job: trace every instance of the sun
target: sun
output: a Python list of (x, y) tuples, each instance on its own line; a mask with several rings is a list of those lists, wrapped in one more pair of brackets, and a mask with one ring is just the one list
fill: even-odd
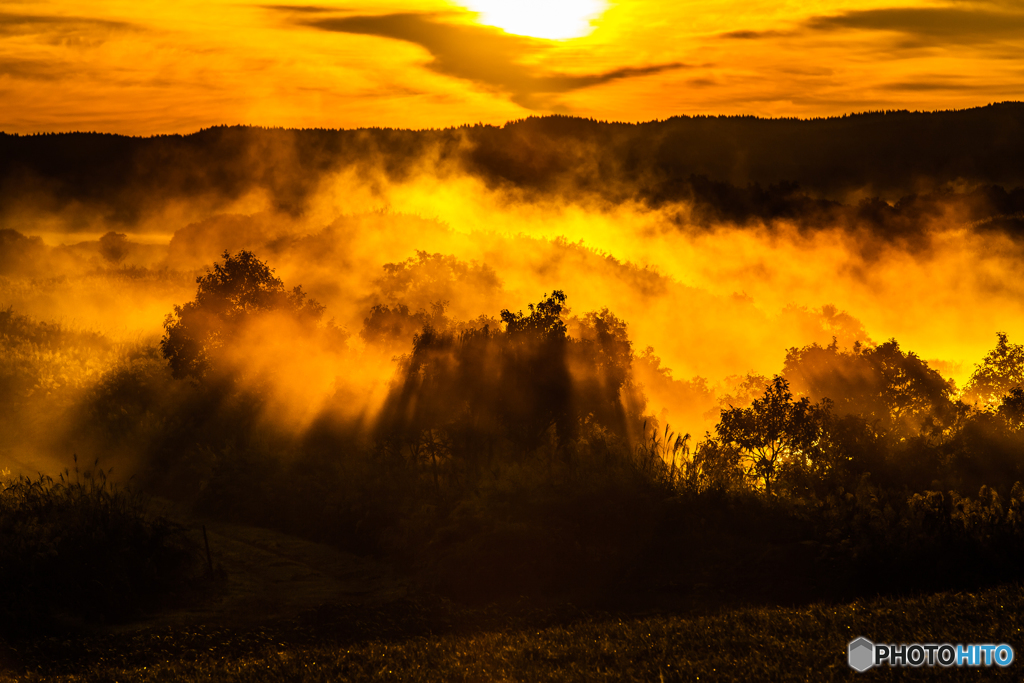
[(479, 21), (483, 24), (500, 28), (508, 33), (555, 40), (574, 38), (583, 36), (594, 30), (591, 21), (601, 15), (607, 8), (606, 0), (517, 0), (513, 3), (506, 0), (467, 0), (464, 4), (467, 8), (480, 14)]

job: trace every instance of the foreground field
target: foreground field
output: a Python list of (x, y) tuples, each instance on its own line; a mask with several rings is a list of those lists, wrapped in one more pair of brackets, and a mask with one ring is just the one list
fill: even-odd
[[(107, 620), (94, 611), (74, 619), (66, 608), (33, 637), (15, 625), (11, 641), (0, 640), (0, 681), (501, 681), (835, 680), (856, 677), (846, 662), (846, 644), (861, 635), (875, 642), (1006, 643), (1023, 653), (1024, 591), (1018, 582), (982, 589), (851, 600), (813, 601), (837, 577), (816, 577), (793, 555), (803, 544), (752, 545), (741, 554), (727, 540), (715, 545), (685, 535), (676, 545), (701, 551), (661, 563), (640, 564), (625, 588), (592, 598), (583, 611), (560, 598), (511, 598), (497, 605), (471, 607), (422, 590), (414, 580), (392, 573), (387, 564), (271, 530), (193, 517), (168, 501), (150, 501), (150, 510), (202, 549), (209, 540), (214, 571), (142, 621)], [(883, 680), (905, 675), (934, 680), (1019, 679), (1019, 661), (1005, 669), (923, 669), (903, 672), (884, 667), (864, 675)], [(79, 491), (96, 505), (121, 495), (103, 485), (83, 488), (76, 484), (51, 487), (50, 492)], [(716, 559), (714, 549), (734, 551)]]
[[(537, 611), (523, 608), (464, 610), (445, 602), (396, 601), (386, 606), (324, 606), (294, 618), (244, 627), (164, 627), (66, 640), (52, 639), (5, 648), (6, 667), (0, 681), (386, 681), (502, 681), (843, 680), (858, 676), (846, 664), (845, 644), (861, 634), (876, 642), (1007, 643), (1022, 652), (1021, 628), (1024, 624), (1024, 593), (1020, 585), (1007, 585), (973, 593), (941, 593), (922, 597), (886, 598), (835, 605), (818, 604), (799, 608), (745, 607), (704, 615), (621, 615), (579, 612), (564, 608)], [(884, 667), (862, 674), (874, 680), (894, 680), (905, 675), (920, 680), (1020, 679), (1020, 662), (1005, 669), (931, 668), (903, 671)]]

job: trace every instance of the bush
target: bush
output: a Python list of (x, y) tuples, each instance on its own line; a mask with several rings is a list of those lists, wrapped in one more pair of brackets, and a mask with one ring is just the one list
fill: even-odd
[(0, 493), (0, 632), (10, 635), (25, 635), (52, 628), (62, 621), (102, 621), (123, 619), (137, 615), (142, 609), (155, 605), (187, 580), (197, 566), (196, 547), (169, 521), (148, 515), (143, 499), (130, 490), (111, 484), (97, 462), (89, 471), (66, 471), (55, 480), (43, 474), (34, 480), (23, 476), (7, 482)]
[(868, 590), (896, 590), (976, 586), (1019, 578), (1024, 555), (1024, 485), (1014, 484), (1008, 497), (1003, 498), (992, 488), (983, 485), (975, 498), (960, 496), (956, 491), (911, 493), (873, 486), (866, 475), (854, 491), (839, 490), (813, 507), (810, 518), (817, 527), (824, 554)]

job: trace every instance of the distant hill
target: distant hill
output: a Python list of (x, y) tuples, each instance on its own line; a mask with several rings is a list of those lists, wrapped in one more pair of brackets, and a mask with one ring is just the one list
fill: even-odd
[(98, 214), (106, 220), (129, 226), (168, 201), (196, 201), (214, 211), (253, 190), (265, 191), (277, 209), (299, 216), (325, 174), (344, 169), (382, 171), (390, 180), (401, 180), (426, 167), (440, 174), (471, 173), (493, 186), (511, 185), (531, 193), (599, 196), (610, 201), (639, 200), (653, 207), (678, 200), (695, 200), (710, 205), (709, 219), (750, 215), (783, 215), (808, 209), (825, 210), (855, 193), (892, 200), (909, 195), (939, 191), (955, 183), (968, 188), (995, 185), (1010, 189), (1024, 184), (1024, 103), (1003, 103), (965, 110), (928, 113), (897, 111), (808, 120), (743, 117), (680, 117), (640, 124), (606, 123), (564, 116), (533, 117), (497, 127), (480, 125), (440, 130), (294, 130), (220, 126), (192, 134), (137, 138), (97, 133), (70, 133), (21, 136), (0, 133), (0, 227), (14, 227), (11, 217), (33, 211)]

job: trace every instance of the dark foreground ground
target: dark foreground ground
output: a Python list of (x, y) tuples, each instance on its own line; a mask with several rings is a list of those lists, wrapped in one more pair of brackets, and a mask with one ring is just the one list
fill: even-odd
[[(181, 608), (165, 610), (132, 624), (112, 626), (68, 624), (66, 634), (0, 643), (0, 681), (400, 681), (685, 681), (708, 680), (741, 681), (872, 679), (957, 680), (1022, 679), (1022, 660), (1006, 668), (923, 668), (912, 670), (881, 668), (857, 675), (847, 666), (846, 643), (860, 635), (875, 642), (1008, 643), (1024, 657), (1024, 588), (1014, 583), (980, 590), (802, 604), (792, 599), (785, 608), (771, 599), (731, 599), (713, 594), (660, 607), (652, 600), (630, 600), (614, 606), (582, 609), (566, 603), (508, 601), (500, 605), (468, 607), (418, 591), (380, 564), (275, 532), (234, 525), (210, 523), (207, 529), (219, 576)], [(195, 531), (196, 520), (181, 519)]]
[(1023, 601), (1020, 586), (1004, 586), (977, 593), (938, 594), (914, 598), (871, 600), (839, 605), (816, 604), (800, 608), (737, 607), (709, 615), (621, 614), (576, 611), (571, 608), (463, 610), (444, 602), (403, 599), (384, 606), (327, 605), (291, 619), (257, 620), (248, 625), (186, 625), (151, 627), (134, 631), (41, 640), (4, 648), (5, 668), (0, 680), (51, 681), (508, 681), (696, 681), (846, 680), (860, 676), (873, 680), (1021, 680), (1020, 662), (1006, 668), (922, 668), (915, 670), (880, 668), (856, 675), (846, 664), (845, 643), (862, 633), (877, 642), (1009, 642), (1019, 651)]

